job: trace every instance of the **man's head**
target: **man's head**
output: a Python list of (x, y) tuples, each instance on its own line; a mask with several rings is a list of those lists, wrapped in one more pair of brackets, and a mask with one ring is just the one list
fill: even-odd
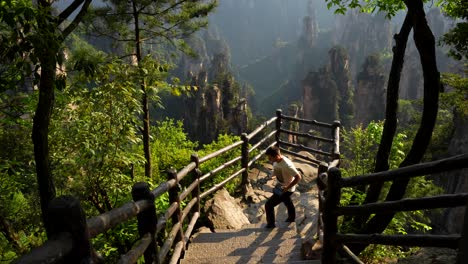
[(279, 161), (281, 159), (281, 155), (280, 150), (277, 146), (272, 146), (267, 149), (265, 153), (271, 163), (272, 162)]

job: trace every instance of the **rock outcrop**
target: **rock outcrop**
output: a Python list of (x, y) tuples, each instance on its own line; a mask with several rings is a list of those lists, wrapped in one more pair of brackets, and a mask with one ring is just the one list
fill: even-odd
[(361, 13), (356, 9), (348, 11), (345, 16), (337, 16), (334, 33), (335, 43), (344, 46), (349, 53), (350, 61), (350, 71), (353, 77), (355, 76), (360, 65), (362, 65), (366, 57), (374, 53), (386, 50), (390, 52), (392, 44), (392, 26), (390, 20), (386, 19), (383, 14), (379, 13), (375, 15), (371, 15), (366, 13)]
[(383, 120), (385, 115), (385, 106), (386, 102), (385, 85), (386, 81), (384, 71), (378, 55), (373, 55), (366, 58), (362, 70), (357, 77), (357, 84), (354, 99), (355, 113), (353, 122), (355, 125), (362, 124), (365, 128), (372, 120)]
[[(465, 213), (465, 208), (461, 207), (454, 208), (449, 208), (445, 209), (440, 213), (434, 213), (432, 219), (432, 225), (434, 228), (434, 232), (440, 233), (459, 234), (463, 227), (463, 221)], [(446, 193), (450, 194), (468, 192), (468, 180), (466, 177), (468, 169), (464, 169), (451, 172), (442, 173), (437, 175), (433, 175), (434, 182), (445, 190)], [(454, 126), (455, 130), (452, 136), (448, 151), (448, 156), (452, 156), (468, 152), (468, 133), (465, 132), (468, 130), (468, 118), (456, 114), (454, 120)]]
[(353, 88), (350, 80), (349, 65), (349, 58), (345, 50), (340, 47), (334, 47), (329, 52), (330, 61), (328, 65), (322, 68), (317, 72), (310, 72), (302, 82), (303, 88), (303, 98), (304, 118), (309, 119), (315, 119), (326, 120), (330, 122), (334, 120), (342, 120), (342, 123), (346, 125), (350, 124), (354, 110), (353, 109)]
[(250, 224), (249, 220), (244, 214), (240, 205), (225, 189), (222, 189), (216, 193), (212, 199), (206, 202), (204, 209), (207, 217), (210, 222), (212, 228), (217, 229), (239, 229), (245, 225)]
[(176, 74), (186, 81), (192, 88), (188, 93), (183, 95), (179, 98), (167, 98), (170, 103), (168, 107), (172, 111), (164, 114), (179, 119), (183, 119), (184, 123), (184, 127), (190, 138), (203, 144), (211, 142), (216, 139), (219, 134), (228, 133), (239, 135), (243, 132), (247, 131), (248, 118), (250, 111), (247, 102), (247, 98), (243, 98), (247, 93), (241, 90), (244, 88), (235, 80), (231, 67), (229, 49), (223, 39), (217, 37), (215, 33), (205, 32), (203, 38), (199, 37), (193, 37), (189, 41), (195, 52), (199, 56), (193, 57), (182, 55)]

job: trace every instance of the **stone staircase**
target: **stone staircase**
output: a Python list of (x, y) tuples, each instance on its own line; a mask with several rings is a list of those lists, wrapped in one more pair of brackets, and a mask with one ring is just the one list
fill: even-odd
[(320, 264), (320, 260), (302, 260), (301, 249), (301, 239), (298, 235), (294, 223), (271, 229), (266, 229), (259, 225), (251, 225), (239, 230), (218, 230), (214, 233), (210, 232), (202, 232), (193, 237), (189, 245), (184, 257), (180, 262), (182, 264), (213, 263), (240, 263), (244, 264), (259, 263), (301, 263)]

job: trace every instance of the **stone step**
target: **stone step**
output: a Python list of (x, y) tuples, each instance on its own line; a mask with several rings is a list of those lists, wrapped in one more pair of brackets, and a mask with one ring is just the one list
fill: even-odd
[(287, 228), (280, 228), (268, 229), (256, 227), (252, 227), (250, 228), (246, 228), (239, 230), (216, 230), (215, 233), (207, 232), (209, 233), (198, 233), (192, 237), (192, 243), (225, 243), (242, 242), (249, 243), (253, 241), (264, 241), (286, 239), (299, 237), (295, 229), (286, 227)]
[(269, 263), (282, 263), (301, 264), (305, 263), (312, 264), (320, 264), (320, 260), (300, 260), (300, 254), (296, 254), (294, 251), (294, 255), (290, 254), (282, 256), (274, 255), (269, 255), (259, 256), (255, 255), (235, 256), (214, 257), (198, 258), (187, 258), (181, 259), (180, 264), (225, 264), (223, 263), (229, 264), (233, 263), (246, 264)]
[(273, 229), (266, 229), (260, 224), (255, 224), (247, 226), (240, 230), (215, 230), (215, 232), (202, 232), (195, 235), (191, 239), (184, 257), (181, 263), (286, 263), (302, 263), (301, 252), (302, 241), (298, 235), (294, 224), (285, 224)]
[(295, 239), (259, 241), (250, 241), (250, 242), (238, 240), (233, 241), (230, 243), (197, 243), (189, 245), (185, 258), (206, 258), (208, 253), (210, 257), (234, 256), (257, 255), (255, 256), (273, 255), (277, 255), (279, 256), (291, 254), (293, 253), (299, 257), (301, 256), (301, 239), (295, 237)]

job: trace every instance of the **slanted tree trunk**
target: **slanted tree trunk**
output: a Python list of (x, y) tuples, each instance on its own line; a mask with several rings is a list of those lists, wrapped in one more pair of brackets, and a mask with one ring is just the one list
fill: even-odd
[[(438, 109), (439, 91), (441, 90), (440, 75), (437, 68), (436, 62), (435, 43), (435, 39), (427, 23), (422, 0), (404, 0), (408, 10), (408, 14), (412, 21), (414, 33), (414, 40), (419, 53), (423, 71), (424, 85), (424, 107), (420, 126), (415, 137), (411, 148), (405, 159), (399, 166), (402, 167), (412, 165), (420, 162), (430, 142), (436, 119)], [(388, 214), (378, 214), (374, 216), (359, 233), (382, 233), (394, 217), (394, 213)], [(409, 181), (408, 179), (402, 179), (393, 181), (385, 201), (392, 201), (401, 199), (404, 195)], [(357, 245), (352, 247), (353, 252), (357, 254), (365, 249), (366, 245)]]
[[(57, 57), (61, 43), (77, 26), (86, 12), (92, 0), (74, 0), (59, 16), (54, 18), (51, 13), (51, 5), (52, 1), (44, 0), (38, 0), (38, 8), (43, 14), (38, 17), (38, 34), (39, 40), (33, 44), (35, 52), (38, 58), (40, 66), (39, 95), (39, 99), (33, 121), (32, 139), (34, 146), (34, 154), (36, 166), (36, 175), (38, 183), (41, 206), (42, 217), (47, 234), (49, 234), (49, 223), (46, 212), (50, 202), (56, 195), (56, 192), (50, 167), (48, 134), (51, 115), (54, 106), (55, 96), (54, 90), (55, 88)], [(75, 17), (71, 23), (65, 28), (61, 34), (58, 31), (59, 25), (68, 18), (81, 5), (81, 10)]]
[[(385, 171), (389, 169), (389, 158), (392, 144), (397, 128), (397, 117), (399, 93), (399, 86), (402, 68), (403, 68), (406, 46), (410, 32), (413, 26), (413, 22), (409, 14), (407, 14), (401, 28), (399, 34), (394, 35), (395, 45), (393, 48), (393, 58), (387, 86), (386, 107), (386, 112), (383, 132), (376, 157), (376, 164), (374, 170), (376, 172)], [(374, 183), (368, 188), (365, 199), (364, 204), (375, 202), (378, 200), (384, 183)], [(354, 217), (352, 226), (357, 230), (361, 229), (370, 216), (368, 215)]]
[[(54, 103), (55, 97), (54, 91), (56, 74), (55, 68), (56, 66), (56, 54), (59, 52), (53, 48), (57, 45), (52, 44), (49, 48), (43, 47), (42, 51), (38, 56), (41, 67), (39, 85), (39, 99), (33, 121), (32, 139), (34, 146), (34, 154), (36, 166), (36, 175), (38, 183), (42, 216), (46, 231), (49, 231), (48, 221), (46, 212), (49, 204), (56, 194), (50, 168), (48, 135), (50, 119)], [(44, 16), (38, 22), (41, 36), (49, 36), (55, 31), (54, 24)], [(43, 10), (47, 10), (50, 6), (44, 1), (39, 1), (39, 5)]]

